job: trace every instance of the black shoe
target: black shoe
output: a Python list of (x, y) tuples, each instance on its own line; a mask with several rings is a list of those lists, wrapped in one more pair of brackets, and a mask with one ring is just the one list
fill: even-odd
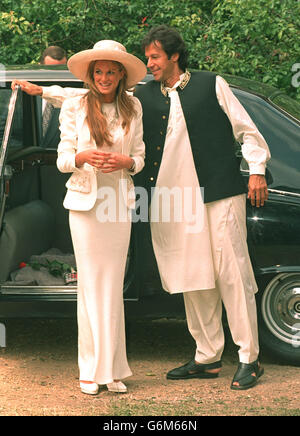
[[(233, 378), (231, 385), (231, 389), (236, 390), (245, 390), (250, 388), (256, 385), (258, 380), (264, 373), (264, 368), (259, 364), (258, 360), (248, 364), (243, 363), (239, 363), (238, 368)], [(237, 381), (238, 385), (233, 384)]]
[(220, 373), (211, 373), (206, 371), (212, 369), (217, 369), (222, 367), (221, 361), (216, 362), (209, 364), (197, 364), (194, 359), (182, 366), (174, 369), (168, 372), (166, 378), (175, 380), (186, 379), (199, 378), (203, 379), (210, 378), (217, 378)]

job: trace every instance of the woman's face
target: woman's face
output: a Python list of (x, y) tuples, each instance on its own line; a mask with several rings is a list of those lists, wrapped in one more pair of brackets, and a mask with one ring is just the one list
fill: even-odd
[(116, 95), (116, 91), (120, 81), (123, 77), (125, 72), (123, 68), (118, 63), (113, 61), (100, 60), (95, 62), (93, 74), (94, 82), (95, 86), (102, 95), (104, 97), (104, 101), (108, 103), (114, 101)]

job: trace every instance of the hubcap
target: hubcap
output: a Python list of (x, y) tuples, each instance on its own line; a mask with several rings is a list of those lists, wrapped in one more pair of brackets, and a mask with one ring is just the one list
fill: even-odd
[(296, 348), (300, 347), (300, 274), (297, 273), (293, 274), (281, 274), (275, 277), (269, 284), (265, 290), (261, 303), (262, 315), (265, 323), (271, 333), (282, 341), (290, 344)]

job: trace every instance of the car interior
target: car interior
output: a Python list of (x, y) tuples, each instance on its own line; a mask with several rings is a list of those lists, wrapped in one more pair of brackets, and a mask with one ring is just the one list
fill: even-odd
[[(45, 266), (54, 261), (64, 265), (64, 272), (68, 266), (75, 268), (72, 244), (68, 222), (68, 212), (63, 206), (63, 201), (66, 191), (65, 184), (70, 175), (60, 173), (56, 167), (57, 147), (59, 140), (58, 110), (56, 110), (52, 143), (47, 142), (42, 138), (40, 122), (42, 117), (37, 115), (40, 105), (39, 97), (30, 97), (19, 92), (15, 108), (14, 115), (7, 147), (7, 156), (3, 170), (4, 174), (2, 192), (1, 198), (6, 197), (2, 218), (0, 240), (0, 282), (6, 286), (30, 286), (51, 284), (51, 275), (55, 284), (64, 284), (64, 279), (57, 274), (49, 274), (50, 269)], [(7, 91), (1, 100), (1, 112), (3, 115), (3, 105), (7, 104), (8, 96), (12, 93), (7, 89), (0, 92)], [(30, 268), (30, 276), (20, 269), (20, 265), (24, 267)], [(2, 117), (0, 136), (2, 141), (4, 129)], [(36, 270), (35, 281), (33, 279), (32, 268)], [(44, 257), (33, 258), (44, 254)], [(42, 277), (43, 269), (46, 274)], [(28, 262), (34, 266), (29, 267)]]

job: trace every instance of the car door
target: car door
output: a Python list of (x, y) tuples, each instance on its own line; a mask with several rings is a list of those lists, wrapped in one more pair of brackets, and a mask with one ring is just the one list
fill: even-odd
[(12, 170), (6, 163), (6, 159), (7, 157), (9, 140), (11, 136), (12, 127), (15, 120), (17, 96), (18, 96), (18, 87), (13, 91), (3, 88), (2, 87), (0, 94), (0, 138), (1, 142), (0, 157), (0, 231), (1, 231), (6, 202), (9, 192), (9, 181), (12, 175)]

